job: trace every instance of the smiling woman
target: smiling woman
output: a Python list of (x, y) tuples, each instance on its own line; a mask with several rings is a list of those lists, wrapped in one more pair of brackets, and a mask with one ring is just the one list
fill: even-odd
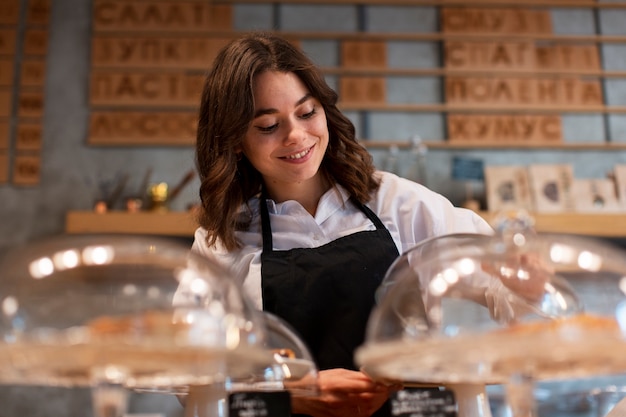
[(328, 130), (324, 110), (320, 102), (309, 93), (306, 87), (294, 73), (273, 71), (267, 71), (255, 76), (253, 83), (253, 94), (255, 106), (255, 117), (250, 125), (242, 143), (241, 152), (260, 173), (267, 192), (278, 202), (293, 200), (301, 201), (309, 213), (315, 214), (318, 200), (330, 186), (319, 170), (328, 145)]
[(425, 238), (455, 232), (491, 233), (489, 226), (473, 212), (456, 208), (445, 198), (416, 183), (375, 169), (371, 155), (356, 139), (354, 126), (336, 107), (338, 95), (327, 85), (321, 72), (302, 52), (287, 41), (274, 35), (254, 33), (229, 43), (218, 55), (205, 83), (201, 100), (196, 147), (196, 161), (201, 182), (200, 193), (202, 203), (193, 247), (195, 251), (222, 260), (242, 284), (245, 292), (256, 306), (277, 315), (293, 326), (310, 349), (319, 369), (320, 396), (293, 399), (291, 411), (317, 417), (370, 416), (391, 416), (388, 398), (398, 387), (374, 380), (356, 369), (353, 357), (355, 348), (363, 343), (366, 323), (374, 303), (374, 294), (390, 264), (404, 251)]

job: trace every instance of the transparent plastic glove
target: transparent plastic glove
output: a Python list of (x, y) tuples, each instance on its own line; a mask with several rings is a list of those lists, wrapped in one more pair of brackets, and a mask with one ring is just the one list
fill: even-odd
[(549, 318), (564, 317), (583, 310), (574, 291), (565, 280), (555, 273), (554, 269), (545, 263), (536, 254), (520, 254), (498, 265), (490, 264), (483, 264), (483, 270), (491, 276), (484, 294), (486, 304), (492, 317), (499, 322), (506, 323), (517, 321), (528, 314), (534, 314)]

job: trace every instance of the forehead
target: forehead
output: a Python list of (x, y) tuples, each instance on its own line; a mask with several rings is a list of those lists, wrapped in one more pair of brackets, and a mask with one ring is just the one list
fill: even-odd
[(309, 94), (308, 90), (300, 78), (295, 74), (291, 72), (266, 71), (256, 75), (253, 80), (252, 90), (256, 106), (266, 102), (277, 101), (281, 99), (293, 99), (298, 100), (304, 95)]

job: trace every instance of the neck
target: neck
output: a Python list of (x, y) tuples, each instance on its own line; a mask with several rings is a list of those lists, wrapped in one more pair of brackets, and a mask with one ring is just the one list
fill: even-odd
[(286, 184), (266, 183), (265, 186), (268, 194), (275, 202), (279, 203), (290, 200), (294, 200), (300, 203), (310, 214), (314, 216), (320, 199), (324, 193), (330, 189), (331, 185), (323, 176), (318, 174), (313, 178), (304, 182)]

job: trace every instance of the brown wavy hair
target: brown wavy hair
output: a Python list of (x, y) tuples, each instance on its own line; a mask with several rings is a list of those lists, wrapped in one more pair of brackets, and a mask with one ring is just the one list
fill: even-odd
[(207, 245), (214, 245), (219, 239), (226, 249), (233, 250), (242, 246), (235, 236), (235, 230), (245, 230), (251, 219), (242, 215), (247, 201), (261, 191), (262, 177), (243, 155), (237, 153), (254, 115), (253, 82), (255, 76), (266, 71), (292, 72), (298, 76), (312, 95), (321, 103), (326, 115), (329, 134), (329, 144), (320, 169), (330, 183), (337, 183), (345, 187), (352, 197), (363, 203), (369, 200), (372, 192), (378, 188), (379, 182), (372, 176), (375, 170), (371, 155), (356, 139), (354, 125), (337, 107), (338, 94), (327, 85), (322, 73), (304, 53), (285, 39), (270, 33), (252, 33), (230, 43), (219, 52), (205, 81), (200, 104), (196, 148), (196, 163), (201, 183), (199, 191), (201, 202), (198, 218), (200, 226), (207, 230)]

